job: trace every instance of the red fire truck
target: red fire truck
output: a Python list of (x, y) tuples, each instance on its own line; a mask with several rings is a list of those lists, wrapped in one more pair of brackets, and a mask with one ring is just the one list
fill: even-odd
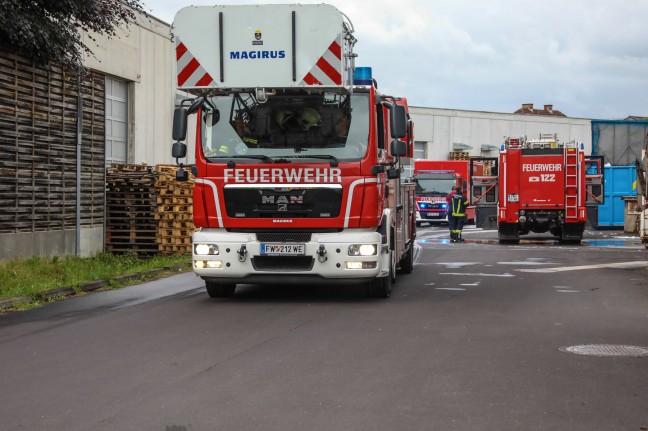
[[(446, 200), (447, 195), (451, 192), (453, 186), (461, 186), (467, 195), (469, 164), (469, 160), (414, 160), (414, 177), (416, 181), (417, 225), (419, 226), (425, 222), (448, 222), (447, 214), (448, 210)], [(475, 211), (474, 206), (468, 206), (466, 215), (469, 223), (474, 222)]]
[(477, 227), (492, 227), (495, 221), (500, 242), (518, 243), (521, 236), (531, 232), (540, 233), (549, 232), (563, 242), (579, 243), (582, 238), (587, 218), (587, 206), (601, 204), (603, 196), (602, 162), (591, 163), (592, 159), (586, 159), (581, 142), (559, 143), (556, 135), (540, 135), (540, 139), (528, 139), (524, 137), (506, 138), (501, 147), (499, 158), (476, 158), (471, 160), (471, 202), (477, 206)]
[[(194, 272), (205, 280), (210, 297), (232, 296), (240, 283), (267, 284), (364, 283), (370, 296), (389, 297), (398, 271), (407, 273), (413, 270), (415, 238), (415, 184), (401, 179), (400, 157), (411, 153), (413, 138), (406, 100), (379, 93), (370, 68), (355, 68), (353, 25), (345, 15), (330, 5), (256, 5), (181, 8), (174, 20), (173, 31), (176, 47), (178, 88), (198, 96), (183, 103), (174, 116), (173, 155), (177, 160), (186, 157), (187, 115), (197, 113), (195, 154), (194, 223), (200, 229), (192, 235)], [(178, 175), (181, 180), (189, 174), (181, 168)]]

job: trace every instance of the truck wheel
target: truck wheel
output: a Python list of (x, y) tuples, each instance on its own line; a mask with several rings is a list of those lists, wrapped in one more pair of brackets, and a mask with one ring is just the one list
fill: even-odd
[(498, 236), (500, 244), (519, 244), (519, 233), (516, 226), (508, 223), (500, 223), (498, 226)]
[(410, 245), (405, 255), (402, 259), (400, 263), (400, 269), (402, 273), (408, 274), (412, 272), (413, 270), (413, 244), (410, 244)]
[(370, 281), (367, 286), (367, 296), (371, 297), (380, 298), (389, 298), (391, 294), (393, 281), (395, 278), (394, 269), (395, 271), (395, 261), (393, 257), (393, 251), (390, 251), (390, 265), (389, 274), (385, 277), (376, 278)]
[(389, 276), (374, 279), (368, 283), (367, 288), (367, 296), (377, 298), (389, 298), (391, 294), (392, 290), (392, 281), (391, 275), (387, 275)]
[(236, 284), (232, 283), (224, 283), (212, 282), (206, 281), (206, 288), (208, 295), (212, 298), (231, 297), (234, 293), (236, 288)]

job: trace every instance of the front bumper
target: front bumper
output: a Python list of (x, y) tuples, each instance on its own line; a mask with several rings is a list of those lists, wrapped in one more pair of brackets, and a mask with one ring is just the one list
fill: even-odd
[[(192, 246), (192, 258), (194, 272), (203, 279), (227, 283), (303, 283), (332, 282), (357, 283), (388, 275), (390, 262), (388, 248), (381, 244), (382, 235), (374, 230), (348, 230), (332, 233), (312, 233), (310, 240), (298, 243), (304, 245), (304, 254), (293, 256), (266, 256), (261, 254), (261, 244), (265, 241), (258, 241), (256, 233), (229, 232), (224, 229), (202, 229), (192, 235), (192, 244), (213, 244), (217, 246), (219, 255), (198, 255)], [(374, 256), (349, 256), (348, 249), (351, 244), (375, 244), (377, 252)], [(360, 266), (358, 270), (349, 268)]]

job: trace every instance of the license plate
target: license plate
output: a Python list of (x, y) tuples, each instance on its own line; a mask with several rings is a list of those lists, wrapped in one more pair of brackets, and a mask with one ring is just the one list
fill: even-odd
[(261, 243), (261, 255), (305, 255), (305, 244), (281, 244)]
[(428, 212), (428, 216), (439, 216), (439, 213), (437, 212)]

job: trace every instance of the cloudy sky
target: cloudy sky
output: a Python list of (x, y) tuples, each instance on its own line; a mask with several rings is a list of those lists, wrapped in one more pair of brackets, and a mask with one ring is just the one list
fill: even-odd
[[(548, 103), (572, 118), (621, 119), (631, 115), (648, 116), (648, 0), (618, 0), (614, 2), (599, 0), (326, 0), (348, 16), (355, 27), (357, 66), (371, 66), (382, 93), (405, 97), (414, 106), (512, 113), (524, 103), (533, 103), (537, 109)], [(287, 3), (291, 1), (165, 0), (142, 0), (145, 9), (154, 16), (171, 24), (176, 10), (189, 5)], [(324, 2), (301, 0), (302, 4)]]

